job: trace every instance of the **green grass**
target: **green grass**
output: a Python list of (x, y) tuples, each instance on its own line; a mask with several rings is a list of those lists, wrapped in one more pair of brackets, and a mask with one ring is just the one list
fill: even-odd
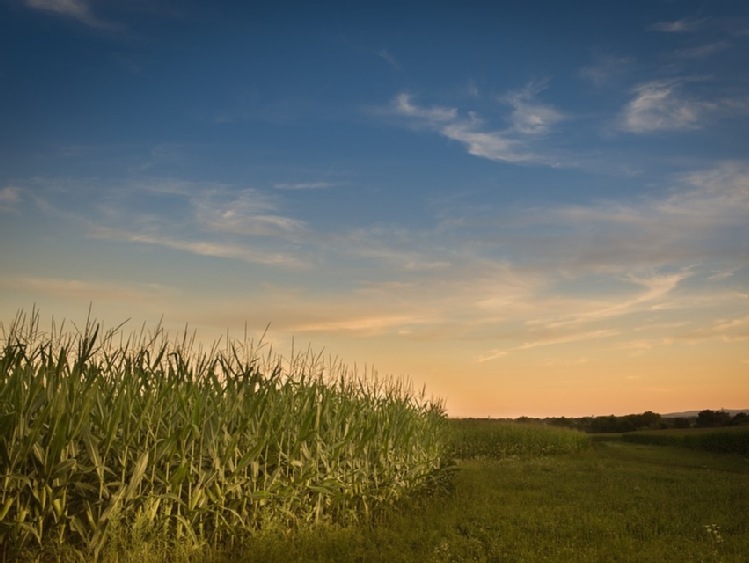
[(624, 440), (635, 443), (658, 445), (679, 446), (709, 451), (716, 453), (729, 453), (749, 456), (749, 426), (735, 426), (737, 427), (680, 429), (636, 432), (623, 435)]
[(719, 456), (687, 449), (637, 445), (614, 440), (595, 442), (592, 447), (576, 453), (553, 456), (518, 456), (502, 459), (476, 459), (461, 463), (454, 477), (454, 487), (449, 494), (419, 497), (404, 502), (371, 525), (340, 529), (323, 528), (300, 534), (257, 537), (245, 547), (216, 561), (319, 562), (499, 562), (503, 561), (596, 562), (744, 562), (749, 551), (749, 522), (745, 516), (749, 500), (749, 460), (736, 456)]

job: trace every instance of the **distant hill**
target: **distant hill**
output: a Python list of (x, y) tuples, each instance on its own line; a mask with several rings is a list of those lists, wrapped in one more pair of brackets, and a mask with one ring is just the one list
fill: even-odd
[[(697, 417), (699, 412), (704, 409), (690, 411), (676, 412), (664, 414), (660, 415), (664, 418), (684, 418)], [(715, 411), (723, 410), (733, 416), (741, 412), (749, 413), (749, 407), (744, 409), (709, 409), (712, 410), (717, 410)]]

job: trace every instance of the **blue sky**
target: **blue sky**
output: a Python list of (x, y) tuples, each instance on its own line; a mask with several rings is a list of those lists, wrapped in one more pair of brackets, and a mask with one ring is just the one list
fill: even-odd
[(94, 315), (111, 326), (131, 317), (133, 329), (163, 317), (166, 327), (192, 326), (208, 341), (246, 325), (258, 335), (271, 322), (269, 337), (282, 354), (294, 340), (393, 375), (406, 375), (444, 399), (453, 416), (579, 415), (749, 406), (749, 6), (742, 2), (515, 2), (432, 5), (428, 3), (300, 3), (55, 0), (8, 0), (0, 4), (0, 309), (4, 322), (36, 303), (45, 317), (82, 319), (92, 302)]

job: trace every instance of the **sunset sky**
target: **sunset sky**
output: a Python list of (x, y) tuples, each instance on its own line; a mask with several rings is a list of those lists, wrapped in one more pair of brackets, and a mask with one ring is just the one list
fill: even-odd
[(173, 0), (0, 0), (0, 319), (6, 327), (19, 309), (40, 308), (43, 329), (54, 319), (81, 322), (89, 311), (109, 328), (128, 318), (127, 330), (159, 322), (178, 332), (187, 324), (205, 341), (268, 330), (267, 339), (281, 355), (306, 346), (384, 375), (404, 376), (445, 400), (450, 416), (578, 416), (749, 407), (749, 3), (742, 1), (524, 2), (205, 2)]

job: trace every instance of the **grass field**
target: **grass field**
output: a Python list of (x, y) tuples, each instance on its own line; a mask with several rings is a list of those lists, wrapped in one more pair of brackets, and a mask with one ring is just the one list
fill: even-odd
[(623, 440), (634, 443), (685, 447), (719, 453), (730, 453), (749, 456), (749, 426), (737, 426), (733, 427), (674, 429), (666, 430), (635, 432), (622, 435)]
[(738, 456), (713, 454), (688, 449), (631, 444), (616, 439), (594, 441), (592, 447), (576, 453), (551, 456), (517, 456), (505, 459), (476, 459), (461, 463), (454, 477), (454, 487), (449, 494), (413, 499), (370, 526), (347, 529), (320, 529), (298, 535), (257, 538), (240, 551), (215, 561), (262, 561), (457, 562), (466, 561), (489, 562), (610, 562), (746, 562), (749, 551), (749, 459)]

